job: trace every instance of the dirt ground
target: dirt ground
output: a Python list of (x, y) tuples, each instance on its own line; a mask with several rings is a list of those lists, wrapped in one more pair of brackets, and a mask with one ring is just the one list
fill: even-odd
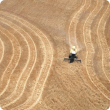
[[(4, 0), (0, 5), (0, 105), (3, 110), (107, 110), (110, 105), (110, 7), (109, 3), (105, 0)], [(63, 61), (64, 57), (68, 57), (70, 49), (72, 45), (76, 46), (78, 50), (78, 58), (82, 60), (82, 62), (75, 62), (71, 63)]]

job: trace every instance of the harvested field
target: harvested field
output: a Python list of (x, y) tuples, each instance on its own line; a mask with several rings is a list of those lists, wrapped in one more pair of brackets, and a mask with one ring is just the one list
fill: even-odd
[[(0, 5), (0, 105), (3, 110), (107, 110), (110, 105), (110, 5), (108, 1), (104, 0), (3, 0)], [(81, 64), (77, 62), (69, 63), (63, 61), (64, 57), (68, 57), (70, 48), (74, 44), (78, 49), (78, 58), (82, 60)]]

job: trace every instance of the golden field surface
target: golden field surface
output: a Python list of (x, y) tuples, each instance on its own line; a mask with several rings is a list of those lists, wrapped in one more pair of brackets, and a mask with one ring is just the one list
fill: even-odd
[[(4, 110), (107, 110), (110, 105), (110, 4), (105, 0), (4, 0), (0, 5), (0, 107)], [(76, 46), (78, 50), (78, 58), (82, 60), (82, 63), (77, 62), (69, 63), (63, 61), (64, 57), (68, 57), (70, 49), (72, 45)]]

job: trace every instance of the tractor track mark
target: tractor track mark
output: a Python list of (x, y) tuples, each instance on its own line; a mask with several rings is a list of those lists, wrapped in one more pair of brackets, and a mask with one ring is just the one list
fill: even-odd
[[(73, 31), (74, 31), (72, 35), (73, 36), (75, 37), (76, 43), (75, 41), (76, 45), (75, 45), (78, 49), (78, 45), (76, 35), (76, 29), (79, 18), (84, 10), (88, 9), (88, 8), (90, 5), (90, 3), (88, 7), (88, 2), (85, 0), (84, 4), (83, 5), (79, 10), (74, 16), (71, 21), (69, 28), (69, 32), (71, 29), (70, 30), (71, 25), (73, 26), (72, 29), (74, 27)], [(69, 33), (68, 31), (69, 37), (70, 39), (70, 33), (69, 35), (70, 31)], [(75, 24), (72, 25), (73, 22)], [(70, 45), (73, 45), (70, 43), (69, 41)], [(87, 2), (87, 3), (86, 4), (86, 2)], [(78, 68), (77, 67), (77, 69), (78, 69)], [(94, 105), (94, 107), (95, 107), (95, 106)]]
[[(0, 77), (1, 78), (3, 74), (6, 69), (6, 68), (9, 64), (11, 59), (12, 59), (13, 50), (13, 46), (12, 42), (8, 37), (8, 36), (1, 32), (3, 31), (0, 31), (0, 32), (1, 37), (0, 35), (0, 37), (4, 43), (4, 49), (5, 47), (4, 51), (4, 56), (1, 64), (0, 65), (1, 68), (0, 69), (1, 72)], [(10, 48), (10, 54), (7, 55), (7, 54), (9, 51), (6, 47), (10, 47), (9, 50)], [(0, 79), (0, 81), (1, 81), (1, 80)]]
[(2, 62), (4, 55), (4, 48), (5, 50), (4, 44), (1, 38), (0, 41), (0, 64)]
[[(73, 19), (70, 21), (70, 24), (68, 29), (69, 43), (72, 47), (71, 38), (71, 31), (70, 33), (71, 27), (72, 27), (73, 31), (74, 31), (72, 35), (73, 36), (74, 36), (76, 41), (76, 38), (75, 32), (77, 23), (78, 17), (81, 13), (82, 12), (84, 7), (85, 7), (86, 3), (86, 0), (83, 0), (83, 4), (82, 2), (83, 5), (80, 6), (82, 7), (77, 10), (79, 11), (75, 11), (77, 12), (73, 15), (75, 16), (71, 18)], [(77, 47), (77, 42), (75, 41), (76, 44)], [(72, 24), (73, 22), (73, 25)], [(74, 28), (74, 29), (73, 30), (73, 28)], [(71, 26), (71, 25), (72, 25), (72, 26)]]
[[(16, 106), (19, 106), (21, 103), (22, 102), (22, 105), (24, 103), (25, 100), (29, 100), (32, 94), (32, 92), (35, 85), (34, 84), (37, 81), (37, 77), (38, 75), (35, 74), (38, 74), (40, 70), (41, 70), (40, 67), (44, 66), (40, 64), (40, 62), (44, 62), (42, 60), (43, 59), (43, 56), (42, 55), (45, 55), (45, 53), (43, 52), (44, 51), (43, 47), (44, 47), (43, 41), (39, 41), (39, 39), (37, 38), (38, 36), (36, 36), (36, 33), (31, 32), (31, 30), (30, 30), (29, 29), (27, 30), (27, 28), (25, 29), (25, 27), (22, 26), (22, 27), (25, 31), (28, 32), (28, 34), (30, 34), (36, 44), (36, 47), (38, 52), (41, 55), (37, 58), (37, 61), (36, 63), (34, 69), (36, 69), (34, 72), (33, 71), (31, 77), (33, 77), (34, 74), (34, 77), (36, 77), (36, 78), (34, 78), (33, 80), (31, 80), (32, 78), (29, 78), (29, 81), (27, 82), (27, 84), (25, 88), (29, 88), (30, 83), (28, 83), (28, 82), (30, 82), (30, 80), (31, 80), (31, 84), (33, 85), (30, 87), (31, 88), (31, 91), (28, 92), (28, 94), (31, 94), (29, 97), (26, 97), (26, 95), (27, 93), (24, 91), (24, 93), (22, 94), (22, 96), (17, 99), (15, 101), (13, 101), (13, 103), (10, 105), (8, 107), (11, 109), (12, 108)], [(19, 24), (15, 21), (12, 19), (12, 21), (16, 24), (17, 24), (18, 26), (22, 24)], [(38, 45), (38, 41), (40, 44)], [(22, 100), (22, 99), (25, 99), (25, 100)], [(37, 48), (38, 46), (39, 48)], [(42, 52), (40, 52), (41, 50)], [(39, 58), (41, 59), (39, 60)], [(38, 69), (39, 66), (39, 69)], [(25, 98), (28, 98), (28, 99)], [(38, 49), (40, 49), (38, 50)], [(38, 66), (38, 65), (40, 65)], [(20, 102), (20, 101), (22, 101)], [(7, 18), (8, 19), (8, 18)], [(36, 39), (37, 38), (37, 39)], [(36, 42), (35, 41), (36, 41)], [(41, 42), (41, 43), (40, 43)], [(43, 46), (42, 45), (43, 45)], [(42, 51), (43, 50), (43, 51)], [(41, 58), (40, 58), (41, 57)], [(39, 62), (40, 61), (40, 62)], [(36, 68), (37, 68), (37, 69)], [(27, 87), (28, 86), (28, 87)], [(27, 89), (26, 89), (27, 90)]]
[[(87, 41), (87, 44), (86, 44), (86, 41), (87, 39), (84, 38), (84, 41), (87, 49), (87, 44), (88, 44), (88, 46), (91, 46), (92, 50), (90, 51), (90, 52), (89, 51), (87, 51), (87, 54), (86, 54), (86, 69), (89, 76), (89, 77), (96, 87), (97, 86), (97, 88), (100, 90), (100, 92), (102, 92), (102, 94), (108, 99), (108, 97), (107, 97), (109, 93), (109, 91), (105, 88), (105, 86), (103, 86), (103, 84), (102, 84), (97, 77), (93, 69), (93, 63), (92, 63), (92, 60), (89, 60), (90, 61), (90, 64), (89, 65), (87, 65), (87, 61), (89, 59), (88, 57), (90, 57), (90, 59), (93, 57), (94, 54), (94, 51), (91, 45), (90, 44), (91, 41), (90, 41), (90, 38), (89, 41)], [(88, 69), (90, 69), (91, 72), (91, 74), (89, 74)], [(107, 94), (107, 96), (104, 94), (104, 92)], [(90, 50), (90, 48), (88, 48), (88, 50)], [(104, 91), (104, 92), (101, 91)], [(91, 52), (91, 51), (93, 51)], [(91, 53), (89, 54), (89, 53)], [(93, 80), (95, 80), (93, 81)], [(93, 10), (94, 11), (94, 10)], [(91, 14), (90, 15), (91, 15)], [(88, 17), (89, 18), (89, 17)], [(88, 27), (87, 28), (88, 28)], [(84, 30), (84, 29), (83, 29)], [(85, 33), (85, 32), (84, 32)], [(90, 55), (90, 56), (89, 56)], [(92, 64), (92, 65), (91, 64)], [(91, 65), (91, 66), (90, 65)], [(92, 74), (92, 75), (91, 74)], [(90, 75), (91, 75), (91, 76)], [(96, 84), (95, 84), (96, 83)], [(100, 89), (101, 89), (101, 90)], [(105, 91), (106, 91), (106, 92)]]
[[(36, 30), (36, 28), (33, 26), (34, 27), (30, 26)], [(42, 34), (41, 31), (40, 33)], [(52, 65), (52, 60), (51, 63)], [(26, 21), (25, 20), (25, 22), (26, 22)], [(37, 30), (37, 31), (38, 31), (39, 30)], [(48, 40), (48, 39), (47, 38), (47, 40)], [(50, 53), (51, 53), (51, 52), (50, 51)], [(47, 78), (47, 77), (46, 76), (46, 78)], [(43, 84), (43, 86), (44, 86), (44, 85)]]
[[(26, 31), (29, 32), (29, 31), (30, 30)], [(46, 54), (44, 53), (43, 53), (44, 55)], [(43, 67), (43, 66), (44, 65), (40, 66)], [(35, 32), (34, 34), (36, 34)], [(31, 32), (31, 34), (32, 34), (32, 33)], [(35, 35), (35, 37), (36, 37), (36, 36)], [(40, 46), (41, 46), (41, 45), (40, 44)], [(37, 80), (37, 79), (36, 78), (36, 80)], [(28, 98), (28, 100), (29, 100), (29, 99)]]
[[(103, 71), (101, 63), (100, 62), (102, 61), (97, 60), (98, 57), (98, 59), (103, 56), (102, 55), (101, 52), (102, 54), (101, 48), (99, 44), (100, 44), (98, 38), (97, 28), (98, 26), (100, 17), (102, 16), (105, 11), (105, 9), (108, 7), (104, 4), (107, 2), (104, 2), (103, 5), (102, 9), (100, 11), (94, 20), (91, 26), (91, 32), (95, 32), (93, 33), (91, 33), (92, 45), (93, 43), (95, 54), (93, 60), (94, 69), (96, 72), (97, 76), (101, 82), (102, 82), (105, 87), (106, 85), (106, 87), (109, 91), (109, 87), (108, 84), (110, 83), (107, 78), (105, 74), (105, 71)], [(101, 74), (101, 75), (103, 78), (103, 80), (101, 78), (99, 74)], [(105, 81), (106, 79), (106, 82), (103, 81)]]
[[(16, 35), (16, 37), (18, 40), (20, 44), (21, 48), (22, 51), (20, 60), (17, 67), (16, 68), (14, 72), (15, 73), (17, 73), (12, 75), (11, 74), (10, 80), (10, 84), (9, 82), (8, 89), (7, 87), (5, 92), (4, 90), (4, 94), (3, 92), (2, 95), (0, 97), (1, 100), (4, 99), (12, 93), (14, 88), (15, 88), (16, 84), (16, 82), (18, 79), (20, 75), (20, 73), (21, 73), (23, 68), (24, 68), (27, 61), (28, 56), (28, 52), (29, 48), (28, 47), (28, 43), (25, 38), (26, 37), (21, 36), (20, 34), (15, 31), (14, 30), (14, 29), (8, 27), (9, 31), (10, 29), (10, 33), (12, 33), (15, 37)], [(22, 68), (21, 66), (22, 64)], [(8, 91), (8, 95), (7, 93)]]
[[(98, 36), (101, 47), (102, 53), (102, 65), (103, 69), (105, 72), (106, 78), (107, 76), (108, 81), (110, 81), (110, 74), (109, 76), (110, 72), (110, 68), (108, 58), (109, 60), (110, 56), (109, 47), (108, 47), (104, 33), (106, 22), (108, 18), (109, 16), (110, 11), (110, 7), (109, 4), (106, 12), (108, 14), (104, 14), (106, 15), (100, 20), (98, 28), (98, 32), (99, 38)], [(106, 21), (104, 21), (105, 19)], [(99, 28), (100, 27), (102, 28)]]
[(3, 73), (2, 77), (1, 78), (1, 86), (0, 89), (1, 87), (0, 91), (1, 89), (0, 94), (1, 95), (5, 89), (4, 88), (5, 85), (7, 88), (9, 81), (9, 79), (7, 82), (7, 80), (11, 75), (16, 68), (16, 67), (18, 64), (21, 54), (21, 49), (19, 45), (19, 43), (15, 37), (14, 39), (14, 36), (9, 33), (10, 32), (6, 30), (0, 26), (1, 31), (5, 34), (3, 35), (9, 36), (7, 35), (11, 35), (10, 38), (12, 41), (13, 48), (13, 52), (12, 59), (11, 58), (10, 62), (7, 67)]
[[(12, 101), (14, 97), (14, 95), (12, 95), (5, 100), (2, 100), (2, 102), (0, 103), (3, 109), (3, 105), (5, 105), (6, 106), (6, 102), (5, 102), (7, 100), (8, 103), (8, 100), (7, 99), (9, 99), (10, 100), (10, 97), (12, 97)], [(2, 22), (4, 20), (4, 24), (6, 22), (7, 23), (8, 22), (9, 23), (9, 25), (12, 25), (12, 27), (15, 26), (14, 28), (16, 29), (17, 27), (15, 25), (10, 24), (10, 22), (7, 21), (8, 21), (2, 18), (0, 18), (0, 19), (2, 19)], [(34, 63), (36, 60), (34, 61), (34, 58), (31, 58), (31, 64), (33, 60)], [(16, 95), (18, 95), (18, 94), (16, 94), (16, 92), (13, 93), (11, 94), (15, 94), (15, 96), (17, 97)], [(19, 28), (18, 29), (19, 31), (23, 32), (23, 30), (19, 30)], [(17, 87), (15, 88), (15, 91), (16, 91)], [(36, 52), (34, 52), (32, 54), (36, 53)], [(24, 78), (25, 78), (25, 74), (24, 74)], [(30, 68), (26, 69), (29, 70)], [(11, 102), (11, 101), (9, 101), (10, 102), (12, 103), (13, 101)], [(20, 79), (18, 80), (19, 81), (19, 80), (21, 81)], [(21, 77), (23, 79), (23, 77)], [(17, 92), (19, 91), (17, 90)], [(32, 50), (33, 50), (33, 47)], [(29, 75), (28, 75), (29, 78)], [(18, 92), (21, 93), (21, 92)], [(33, 41), (32, 42), (33, 43)], [(17, 30), (16, 30), (17, 31)], [(24, 33), (23, 34), (24, 34)], [(22, 76), (22, 75), (21, 75)], [(18, 83), (18, 82), (17, 82)], [(19, 87), (18, 87), (19, 88)], [(10, 103), (9, 104), (10, 104)]]
[[(24, 37), (25, 38), (25, 37)], [(27, 42), (27, 41), (26, 41)], [(28, 44), (28, 43), (27, 43)], [(28, 46), (28, 45), (27, 45)]]
[[(98, 13), (101, 6), (102, 6), (102, 2), (101, 5), (99, 2), (99, 6), (98, 4), (99, 7), (95, 10), (96, 15)], [(94, 18), (92, 15), (91, 17), (88, 18), (92, 21)], [(88, 23), (90, 23), (89, 20)], [(88, 27), (90, 26), (89, 24)], [(90, 38), (89, 41), (90, 43)], [(89, 43), (88, 42), (88, 44), (89, 44)]]

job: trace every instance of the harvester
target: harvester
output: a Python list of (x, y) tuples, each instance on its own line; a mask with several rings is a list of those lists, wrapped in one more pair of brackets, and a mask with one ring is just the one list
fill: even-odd
[(76, 50), (75, 46), (73, 46), (70, 51), (69, 57), (65, 58), (64, 57), (64, 61), (69, 61), (69, 63), (73, 63), (75, 61), (79, 61), (81, 64), (81, 60), (79, 58), (78, 60), (77, 53), (77, 48)]

